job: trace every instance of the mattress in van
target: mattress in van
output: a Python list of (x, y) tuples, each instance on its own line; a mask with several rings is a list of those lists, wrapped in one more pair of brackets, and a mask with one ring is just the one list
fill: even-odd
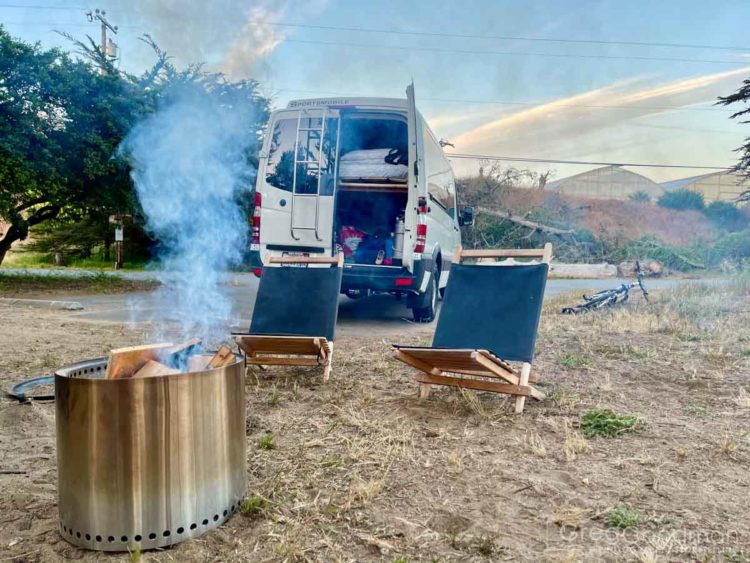
[(373, 149), (369, 150), (357, 150), (347, 153), (341, 157), (340, 161), (338, 174), (340, 178), (373, 178), (396, 179), (405, 179), (408, 175), (408, 167), (403, 164), (389, 164), (384, 160), (393, 149)]

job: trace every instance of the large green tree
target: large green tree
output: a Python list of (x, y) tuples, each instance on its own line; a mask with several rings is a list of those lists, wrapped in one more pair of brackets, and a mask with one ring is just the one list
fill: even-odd
[(111, 210), (131, 206), (128, 172), (112, 157), (123, 135), (137, 117), (139, 106), (131, 85), (113, 73), (101, 72), (88, 62), (74, 59), (58, 49), (43, 50), (39, 44), (31, 45), (15, 40), (0, 27), (0, 218), (9, 225), (0, 242), (0, 263), (13, 243), (26, 238), (31, 228), (45, 221), (67, 216), (74, 217), (82, 214), (103, 216)]
[[(51, 221), (64, 225), (82, 221), (106, 223), (108, 216), (114, 213), (140, 214), (127, 167), (117, 148), (136, 122), (158, 107), (161, 99), (169, 96), (172, 89), (187, 84), (198, 85), (227, 105), (251, 105), (255, 120), (248, 134), (258, 140), (269, 111), (269, 100), (259, 94), (257, 81), (249, 80), (230, 82), (221, 74), (205, 72), (199, 63), (179, 70), (147, 35), (143, 39), (154, 49), (156, 63), (142, 75), (134, 76), (118, 71), (90, 38), (87, 43), (71, 38), (80, 56), (75, 58), (58, 49), (45, 50), (38, 44), (31, 45), (13, 38), (0, 25), (0, 219), (9, 226), (0, 238), (0, 265), (11, 245), (26, 238), (33, 227)], [(255, 142), (248, 157), (256, 163), (259, 144)]]

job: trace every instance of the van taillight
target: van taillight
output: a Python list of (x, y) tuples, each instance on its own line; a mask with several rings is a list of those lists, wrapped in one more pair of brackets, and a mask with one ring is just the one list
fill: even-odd
[(254, 208), (252, 220), (252, 235), (251, 244), (260, 244), (260, 236), (261, 214), (261, 206), (262, 198), (260, 193), (256, 191), (254, 198)]
[(423, 223), (416, 226), (416, 243), (414, 249), (414, 253), (421, 253), (425, 251), (426, 244), (427, 230), (427, 225)]

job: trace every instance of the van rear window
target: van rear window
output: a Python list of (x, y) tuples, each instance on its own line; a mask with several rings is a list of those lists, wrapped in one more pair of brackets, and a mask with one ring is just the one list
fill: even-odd
[[(338, 118), (327, 118), (321, 139), (322, 117), (307, 117), (300, 120), (294, 118), (277, 120), (273, 128), (266, 168), (265, 181), (271, 186), (287, 191), (292, 191), (295, 180), (295, 160), (296, 162), (296, 193), (305, 194), (315, 194), (318, 188), (318, 180), (320, 176), (320, 193), (324, 195), (333, 193), (333, 176), (335, 168), (336, 144), (338, 129)], [(298, 142), (295, 159), (295, 142), (298, 138)]]

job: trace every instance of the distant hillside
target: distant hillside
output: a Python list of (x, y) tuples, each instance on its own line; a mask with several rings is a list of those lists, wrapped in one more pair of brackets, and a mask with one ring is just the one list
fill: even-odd
[(653, 203), (580, 198), (556, 194), (540, 190), (516, 189), (511, 188), (504, 194), (502, 207), (520, 214), (531, 214), (550, 221), (553, 225), (561, 228), (584, 229), (598, 236), (620, 237), (633, 240), (638, 239), (645, 235), (652, 235), (671, 245), (686, 246), (693, 244), (698, 239), (709, 241), (716, 239), (719, 234), (706, 217), (698, 211), (678, 211), (662, 208)]

